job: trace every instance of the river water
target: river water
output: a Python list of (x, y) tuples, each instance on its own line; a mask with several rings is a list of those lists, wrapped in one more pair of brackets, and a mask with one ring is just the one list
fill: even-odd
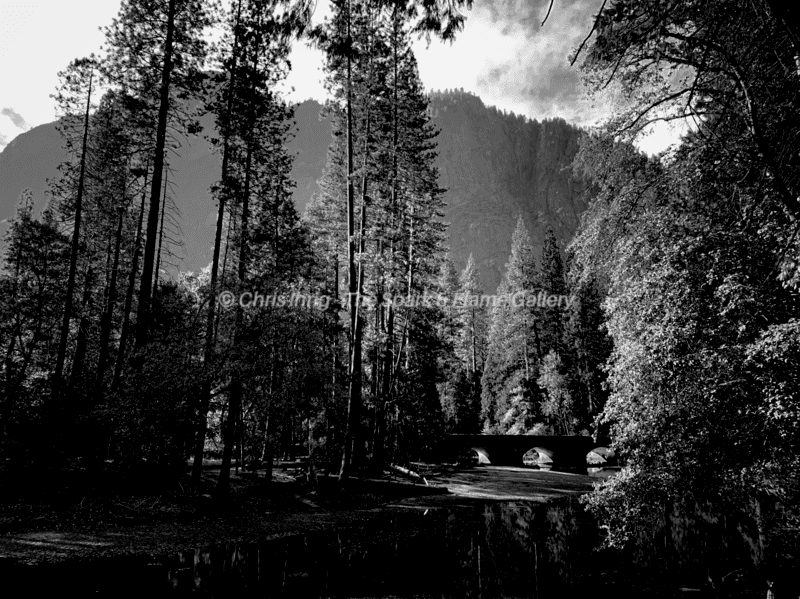
[(479, 503), (449, 507), (411, 507), (388, 514), (385, 521), (369, 528), (310, 534), (266, 541), (256, 545), (223, 544), (184, 553), (177, 557), (168, 577), (176, 592), (189, 591), (204, 596), (330, 597), (381, 597), (404, 596), (446, 597), (535, 597), (556, 596), (557, 591), (580, 581), (579, 572), (593, 560), (592, 549), (597, 540), (589, 527), (583, 527), (569, 517), (575, 506), (569, 500), (560, 506), (516, 503)]
[[(602, 530), (579, 502), (577, 476), (560, 485), (562, 496), (523, 500), (490, 500), (480, 496), (431, 496), (387, 506), (366, 526), (265, 539), (258, 543), (222, 543), (197, 548), (155, 561), (147, 558), (104, 562), (66, 570), (33, 568), (29, 589), (82, 590), (81, 596), (192, 597), (270, 597), (293, 598), (342, 597), (550, 598), (691, 597), (766, 597), (763, 577), (754, 574), (749, 532), (731, 520), (698, 512), (665, 512), (663, 520), (641, 534), (637, 551), (601, 549)], [(740, 570), (728, 577), (725, 592), (711, 592), (707, 580)], [(497, 490), (465, 478), (470, 489), (497, 494)], [(509, 483), (519, 477), (509, 470), (504, 492), (517, 492)], [(490, 474), (493, 481), (502, 481), (503, 472)]]
[[(411, 506), (389, 512), (383, 522), (369, 528), (317, 533), (268, 540), (258, 544), (221, 544), (182, 553), (171, 563), (167, 577), (173, 596), (242, 597), (424, 597), (480, 598), (499, 597), (553, 598), (576, 597), (718, 597), (707, 588), (708, 567), (733, 571), (748, 564), (747, 548), (726, 537), (723, 528), (706, 529), (686, 517), (687, 530), (656, 531), (638, 554), (600, 549), (600, 529), (574, 496), (545, 502), (498, 502), (470, 501), (444, 507)], [(760, 580), (744, 572), (727, 587), (725, 596), (765, 597)]]

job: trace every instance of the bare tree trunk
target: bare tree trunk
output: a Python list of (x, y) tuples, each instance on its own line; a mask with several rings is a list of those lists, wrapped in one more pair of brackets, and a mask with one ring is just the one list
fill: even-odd
[[(338, 353), (339, 347), (339, 336), (335, 324), (331, 333), (332, 345), (332, 353), (331, 390), (330, 405), (326, 412), (326, 422), (329, 429), (329, 433), (326, 437), (326, 460), (331, 461), (330, 448), (335, 447), (337, 442), (337, 432), (335, 428), (330, 426), (330, 418), (329, 413), (331, 409), (335, 409), (337, 401), (337, 374), (339, 366), (339, 358)], [(338, 306), (339, 298), (339, 269), (338, 254), (334, 254), (334, 282), (333, 287), (334, 301), (334, 305)], [(334, 322), (338, 325), (338, 314), (334, 311)]]
[[(229, 412), (224, 432), (224, 447), (221, 468), (216, 490), (218, 494), (225, 494), (229, 491), (230, 468), (233, 446), (235, 440), (236, 424), (241, 404), (243, 390), (241, 379), (238, 374), (234, 374), (229, 393)], [(247, 144), (247, 149), (245, 169), (245, 181), (242, 200), (242, 208), (238, 271), (240, 290), (245, 287), (247, 275), (247, 254), (249, 218), (249, 198), (251, 179), (252, 144), (254, 140), (250, 139)], [(234, 341), (234, 346), (239, 349), (243, 342), (243, 310), (241, 304), (237, 302)]]
[(154, 277), (152, 298), (155, 303), (158, 289), (158, 285), (160, 277), (161, 255), (164, 230), (164, 218), (167, 193), (168, 179), (168, 172), (169, 166), (165, 164), (166, 173), (165, 171), (161, 211), (158, 239), (158, 249), (156, 255), (156, 263)]
[[(217, 312), (216, 299), (222, 236), (228, 187), (228, 175), (230, 155), (230, 122), (233, 109), (233, 102), (235, 87), (235, 72), (238, 59), (238, 28), (241, 11), (241, 0), (239, 0), (237, 7), (237, 18), (233, 49), (233, 66), (227, 94), (227, 104), (224, 130), (221, 181), (215, 238), (209, 287), (209, 303), (207, 312), (203, 362), (204, 366), (203, 381), (197, 413), (197, 417), (192, 475), (192, 484), (196, 491), (201, 480), (203, 457), (207, 427), (207, 421), (213, 378), (213, 368)], [(227, 262), (227, 244), (225, 258)]]
[[(230, 485), (230, 467), (233, 445), (235, 441), (237, 421), (241, 407), (243, 390), (241, 377), (238, 373), (234, 373), (229, 394), (229, 415), (223, 435), (224, 445), (220, 475), (217, 484), (216, 491), (220, 496), (228, 493)], [(247, 268), (249, 235), (249, 199), (252, 171), (253, 138), (251, 126), (256, 123), (252, 123), (246, 140), (245, 177), (242, 201), (241, 228), (239, 238), (238, 277), (240, 294), (243, 289), (247, 280)], [(241, 303), (237, 302), (234, 329), (234, 348), (241, 348), (243, 341), (243, 310)], [(254, 65), (258, 65), (258, 53), (254, 58)]]
[[(374, 351), (372, 363), (372, 396), (376, 398), (376, 404), (372, 412), (370, 427), (371, 432), (370, 455), (370, 463), (373, 470), (380, 469), (377, 459), (380, 453), (379, 447), (381, 443), (380, 437), (381, 395), (385, 373), (384, 357), (382, 349), (385, 312), (383, 303), (384, 293), (384, 279), (383, 270), (381, 266), (375, 310), (374, 327)], [(377, 244), (378, 248), (377, 252), (381, 265), (383, 262), (383, 243), (380, 239)]]
[[(139, 216), (133, 256), (129, 277), (123, 316), (123, 321), (115, 370), (112, 382), (112, 390), (117, 389), (120, 382), (125, 357), (127, 341), (130, 333), (130, 317), (132, 309), (132, 305), (138, 269), (138, 264), (141, 251), (141, 244), (144, 209), (145, 205), (145, 192), (143, 189), (142, 198), (142, 202)], [(149, 171), (145, 168), (145, 177), (144, 188), (146, 191), (147, 183), (147, 174)]]
[[(408, 268), (407, 273), (407, 305), (412, 306), (413, 282), (413, 266), (414, 254), (413, 249), (414, 237), (414, 223), (413, 219), (414, 205), (409, 202), (409, 212), (408, 216), (409, 224)], [(402, 342), (405, 343), (405, 369), (408, 370), (410, 366), (410, 349), (408, 341), (410, 320), (413, 310), (407, 310), (407, 315), (403, 339)]]
[(153, 272), (158, 230), (162, 172), (164, 167), (166, 136), (169, 107), (169, 100), (173, 55), (173, 43), (175, 24), (176, 0), (169, 0), (167, 19), (167, 30), (163, 54), (164, 58), (161, 77), (160, 102), (154, 161), (154, 169), (150, 195), (147, 229), (138, 305), (136, 339), (135, 347), (139, 349), (146, 344), (151, 320), (151, 305)]
[[(376, 420), (375, 443), (373, 453), (373, 461), (377, 470), (383, 466), (387, 411), (386, 407), (389, 402), (394, 383), (394, 307), (390, 302), (386, 307), (385, 326), (385, 345), (383, 363), (383, 368), (378, 405), (376, 411)], [(397, 5), (394, 5), (392, 18), (393, 24), (393, 45), (392, 49), (393, 57), (393, 90), (392, 125), (393, 129), (392, 184), (389, 213), (390, 227), (390, 269), (394, 269), (396, 254), (396, 247), (394, 233), (394, 217), (398, 199), (398, 160), (397, 156), (399, 139), (398, 124), (398, 20)], [(393, 296), (394, 289), (389, 289), (389, 297)], [(390, 280), (394, 281), (393, 272), (390, 272)]]
[(114, 256), (105, 299), (105, 304), (101, 322), (101, 328), (99, 354), (95, 392), (98, 400), (103, 391), (105, 374), (108, 358), (110, 334), (112, 328), (114, 307), (117, 295), (117, 282), (125, 209), (125, 201), (123, 197), (123, 203), (120, 212), (116, 234)]
[(80, 234), (85, 177), (87, 147), (93, 76), (93, 70), (90, 73), (84, 121), (83, 135), (75, 209), (75, 215), (71, 245), (70, 262), (63, 316), (61, 326), (56, 365), (53, 377), (52, 388), (53, 405), (56, 411), (60, 411), (59, 403), (68, 341), (77, 267), (77, 259), (80, 247)]
[[(363, 324), (363, 318), (360, 313), (362, 301), (360, 301), (363, 288), (363, 281), (364, 273), (362, 259), (364, 248), (364, 240), (366, 213), (366, 204), (362, 202), (361, 215), (358, 280), (358, 295), (359, 301), (356, 308), (356, 316), (353, 349), (351, 356), (350, 371), (350, 402), (348, 414), (348, 424), (349, 442), (352, 446), (350, 467), (352, 468), (359, 458), (361, 453), (358, 449), (360, 421), (362, 382), (362, 373), (361, 369)], [(345, 472), (345, 464), (343, 460), (340, 476), (340, 481), (347, 479), (347, 474), (342, 478), (342, 472)]]
[(352, 47), (351, 24), (351, 2), (348, 0), (347, 9), (347, 44), (346, 75), (347, 79), (346, 102), (347, 137), (347, 206), (348, 230), (348, 280), (350, 323), (350, 365), (349, 369), (350, 381), (348, 400), (348, 416), (342, 454), (342, 461), (339, 474), (339, 483), (345, 483), (350, 473), (355, 428), (353, 424), (357, 415), (360, 399), (355, 394), (357, 389), (353, 384), (353, 359), (355, 351), (357, 307), (357, 287), (355, 257), (355, 213), (353, 180), (353, 127), (352, 104)]

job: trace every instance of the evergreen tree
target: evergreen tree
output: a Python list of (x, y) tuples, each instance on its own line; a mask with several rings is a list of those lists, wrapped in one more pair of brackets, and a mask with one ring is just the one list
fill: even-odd
[[(552, 228), (548, 228), (543, 245), (540, 284), (545, 294), (549, 296), (563, 296), (567, 293), (565, 272), (560, 249)], [(564, 330), (565, 318), (561, 304), (554, 307), (541, 307), (541, 351), (543, 356), (551, 351), (563, 354)]]
[[(264, 255), (257, 260), (257, 229), (260, 224), (260, 234), (272, 239), (273, 250), (277, 251), (283, 228), (293, 229), (297, 219), (293, 206), (287, 210), (292, 187), (288, 178), (291, 162), (284, 147), (292, 111), (275, 95), (274, 87), (287, 73), (288, 40), (296, 27), (293, 13), (279, 10), (285, 3), (277, 1), (268, 3), (252, 1), (237, 5), (235, 15), (231, 16), (232, 40), (228, 86), (221, 86), (221, 96), (216, 103), (223, 135), (220, 141), (225, 170), (220, 185), (220, 201), (238, 222), (234, 240), (236, 297), (249, 291), (256, 265), (274, 271), (280, 255), (273, 252), (271, 262), (264, 263)], [(224, 494), (228, 490), (230, 466), (235, 444), (241, 445), (241, 412), (253, 361), (247, 351), (250, 339), (259, 339), (245, 330), (252, 319), (238, 302), (234, 310), (231, 336), (233, 363), (226, 374), (229, 378), (228, 411), (223, 430), (224, 449), (217, 491)], [(204, 432), (206, 404), (204, 399), (198, 417), (199, 424), (195, 451), (199, 451)], [(220, 257), (215, 240), (216, 265), (212, 262), (212, 277)], [(208, 313), (206, 335), (213, 334)], [(290, 265), (293, 255), (288, 253), (283, 259)], [(219, 221), (216, 234), (222, 234)]]
[(86, 208), (86, 240), (96, 246), (94, 266), (97, 273), (98, 297), (95, 319), (101, 324), (96, 343), (92, 348), (96, 369), (92, 383), (88, 384), (97, 401), (101, 401), (106, 387), (106, 374), (110, 357), (113, 351), (111, 340), (123, 308), (121, 288), (124, 274), (133, 266), (125, 249), (134, 245), (140, 208), (134, 200), (140, 191), (136, 176), (146, 170), (135, 165), (143, 142), (141, 132), (132, 127), (133, 117), (127, 106), (127, 96), (112, 89), (103, 96), (92, 120), (93, 133), (90, 144), (89, 171), (95, 182), (90, 188)]
[(556, 352), (550, 351), (545, 357), (541, 364), (540, 375), (537, 381), (539, 385), (545, 392), (545, 396), (542, 402), (541, 409), (542, 415), (549, 420), (553, 429), (557, 434), (566, 435), (574, 434), (578, 420), (574, 415), (574, 406), (568, 378), (564, 372), (564, 367), (560, 357)]
[(534, 384), (541, 362), (542, 345), (540, 339), (541, 315), (536, 294), (539, 278), (536, 271), (535, 257), (528, 232), (521, 215), (512, 237), (511, 253), (504, 277), (498, 290), (498, 296), (502, 300), (493, 307), (488, 342), (488, 357), (482, 385), (482, 402), (484, 419), (488, 428), (502, 432), (511, 431), (515, 433), (524, 432), (532, 426), (538, 392)]
[[(353, 451), (364, 444), (352, 438), (361, 427), (359, 413), (371, 421), (373, 462), (381, 462), (384, 437), (398, 437), (386, 427), (396, 426), (404, 399), (397, 394), (399, 372), (411, 364), (414, 329), (415, 307), (407, 304), (416, 296), (433, 289), (439, 266), (436, 257), (442, 246), (441, 195), (433, 162), (435, 156), (434, 131), (428, 121), (427, 104), (410, 47), (411, 15), (399, 3), (386, 8), (367, 2), (341, 2), (320, 41), (328, 51), (329, 86), (334, 99), (327, 108), (334, 116), (334, 138), (321, 184), (321, 192), (308, 214), (329, 219), (312, 223), (316, 235), (329, 238), (328, 246), (338, 252), (333, 265), (347, 265), (350, 321), (349, 346), (350, 378), (350, 436), (345, 445), (342, 474), (346, 477)], [(369, 305), (355, 301), (359, 294), (370, 299)]]
[(59, 346), (53, 378), (53, 388), (52, 392), (54, 409), (60, 409), (58, 405), (64, 370), (72, 314), (81, 236), (81, 220), (83, 209), (83, 198), (85, 190), (85, 178), (92, 90), (96, 65), (93, 60), (77, 60), (72, 63), (67, 71), (61, 74), (62, 80), (62, 90), (58, 97), (62, 106), (67, 112), (67, 117), (76, 115), (70, 113), (71, 104), (79, 102), (74, 94), (81, 96), (85, 85), (85, 107), (82, 111), (82, 128), (78, 162), (78, 171), (72, 227), (72, 238), (70, 264), (67, 282), (63, 316), (60, 329)]
[(182, 133), (195, 131), (196, 125), (192, 115), (188, 114), (184, 100), (199, 93), (202, 79), (201, 71), (206, 57), (206, 45), (203, 34), (211, 22), (207, 4), (201, 0), (127, 0), (122, 3), (119, 15), (106, 30), (107, 58), (102, 66), (105, 76), (135, 99), (142, 125), (151, 127), (149, 154), (152, 158), (153, 172), (151, 179), (141, 278), (137, 310), (136, 347), (140, 348), (146, 343), (151, 311), (154, 267), (157, 246), (165, 154), (169, 129)]
[(477, 432), (477, 413), (474, 419), (474, 426), (464, 425), (472, 420), (468, 412), (475, 407), (469, 404), (474, 395), (474, 387), (466, 366), (455, 353), (460, 336), (460, 324), (457, 317), (456, 300), (459, 289), (459, 275), (448, 252), (442, 263), (437, 287), (442, 313), (438, 334), (444, 346), (439, 366), (443, 379), (438, 388), (445, 419), (446, 428), (451, 432)]
[(35, 450), (47, 450), (30, 435), (31, 426), (45, 424), (47, 404), (41, 400), (50, 384), (48, 377), (54, 367), (58, 346), (58, 331), (63, 311), (62, 293), (68, 277), (71, 255), (69, 239), (59, 231), (58, 223), (52, 210), (46, 210), (40, 219), (33, 216), (33, 198), (29, 190), (24, 190), (17, 213), (6, 236), (6, 252), (0, 276), (0, 340), (3, 358), (0, 368), (0, 446), (9, 456), (21, 460), (28, 459)]
[[(509, 337), (510, 316), (511, 306), (509, 301), (496, 301), (491, 307), (488, 317), (488, 328), (486, 340), (487, 349), (485, 366), (481, 383), (481, 418), (483, 433), (505, 432), (500, 424), (502, 415), (508, 410), (506, 392), (506, 358), (509, 354), (509, 347), (506, 342)], [(507, 282), (504, 277), (497, 289), (496, 298), (509, 298)]]
[(457, 315), (460, 332), (456, 348), (456, 353), (469, 372), (471, 378), (478, 377), (483, 370), (485, 357), (486, 311), (483, 289), (480, 280), (480, 272), (471, 254), (466, 265), (459, 278), (460, 287), (456, 297)]

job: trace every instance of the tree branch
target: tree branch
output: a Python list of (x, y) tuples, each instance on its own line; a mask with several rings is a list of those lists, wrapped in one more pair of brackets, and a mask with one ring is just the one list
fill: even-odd
[(540, 27), (544, 26), (551, 12), (553, 6), (554, 0), (550, 0), (547, 12), (545, 16), (543, 21), (541, 23)]
[(570, 62), (570, 66), (573, 66), (584, 47), (595, 31), (596, 30), (605, 7), (608, 0), (603, 0), (603, 4), (602, 4), (594, 21), (592, 28), (589, 33), (584, 39), (579, 46)]

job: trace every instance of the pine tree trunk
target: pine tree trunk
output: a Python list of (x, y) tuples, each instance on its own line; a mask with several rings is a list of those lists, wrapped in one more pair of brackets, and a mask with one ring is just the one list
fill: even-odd
[[(370, 454), (371, 470), (380, 471), (380, 455), (381, 435), (382, 401), (383, 380), (386, 372), (382, 347), (383, 340), (382, 335), (384, 328), (384, 318), (385, 311), (383, 303), (384, 293), (384, 278), (381, 274), (375, 312), (374, 333), (374, 340), (375, 350), (373, 356), (372, 396), (376, 398), (376, 404), (372, 414), (372, 420), (370, 429), (372, 432)], [(381, 263), (383, 263), (383, 245), (379, 242), (378, 256)]]
[[(230, 215), (224, 243), (225, 249), (222, 262), (222, 266), (219, 272), (223, 278), (227, 270), (228, 257), (230, 246), (230, 241), (232, 233), (235, 234), (235, 218)], [(223, 310), (218, 306), (216, 312), (214, 324), (214, 330), (213, 343), (216, 343), (220, 318)]]
[(80, 234), (85, 176), (87, 147), (93, 76), (93, 72), (90, 72), (89, 82), (84, 120), (82, 145), (78, 185), (75, 208), (75, 215), (71, 245), (70, 262), (63, 316), (61, 326), (58, 351), (52, 386), (53, 405), (56, 411), (60, 411), (59, 403), (68, 341), (77, 267), (77, 258), (80, 248)]
[(156, 261), (153, 286), (152, 301), (155, 302), (157, 294), (159, 281), (160, 277), (161, 257), (164, 228), (164, 220), (168, 181), (168, 165), (165, 164), (166, 173), (165, 173), (163, 191), (158, 239), (158, 247), (156, 255)]
[[(126, 295), (120, 339), (118, 352), (112, 384), (112, 390), (118, 389), (124, 364), (127, 341), (130, 334), (130, 317), (132, 309), (133, 297), (135, 293), (135, 285), (138, 272), (138, 266), (141, 249), (143, 219), (146, 197), (143, 191), (134, 250)], [(144, 187), (146, 190), (148, 169), (146, 169)]]
[[(326, 461), (331, 462), (330, 448), (336, 447), (338, 441), (336, 428), (330, 426), (330, 418), (329, 414), (331, 410), (335, 410), (337, 403), (337, 374), (339, 367), (339, 346), (338, 321), (338, 311), (333, 311), (334, 324), (330, 336), (332, 340), (331, 389), (330, 407), (326, 411), (326, 422), (330, 432), (327, 437), (326, 448)], [(337, 307), (339, 303), (339, 267), (338, 254), (334, 254), (334, 280), (333, 284), (334, 304)]]
[[(233, 49), (233, 64), (227, 94), (227, 101), (223, 142), (221, 181), (215, 238), (209, 286), (209, 301), (206, 324), (203, 362), (204, 366), (203, 381), (197, 413), (197, 417), (192, 475), (192, 485), (197, 492), (201, 479), (203, 458), (207, 428), (207, 421), (213, 378), (213, 366), (217, 312), (217, 286), (226, 201), (228, 190), (228, 175), (230, 155), (230, 123), (233, 110), (233, 102), (235, 86), (235, 75), (238, 58), (238, 33), (241, 10), (241, 0), (239, 0), (237, 7), (237, 17)], [(226, 245), (226, 261), (227, 259), (227, 243)]]
[(136, 339), (135, 348), (140, 349), (146, 344), (151, 320), (151, 303), (153, 271), (159, 220), (159, 209), (162, 177), (165, 159), (166, 134), (168, 121), (169, 101), (173, 54), (173, 41), (175, 25), (176, 0), (169, 0), (167, 19), (167, 31), (163, 54), (164, 58), (161, 77), (160, 102), (154, 159), (154, 171), (151, 187), (145, 246), (138, 305)]
[[(386, 428), (387, 407), (393, 387), (394, 363), (394, 309), (391, 302), (386, 307), (385, 327), (385, 345), (381, 383), (376, 412), (376, 428), (373, 456), (374, 468), (379, 469), (383, 466)], [(397, 157), (399, 137), (398, 128), (398, 28), (397, 7), (395, 3), (392, 16), (393, 30), (392, 48), (393, 60), (392, 152), (392, 184), (389, 211), (391, 241), (389, 262), (390, 266), (390, 280), (394, 280), (392, 271), (396, 260), (396, 247), (394, 233), (394, 219), (397, 203), (398, 181), (398, 162)], [(389, 289), (388, 295), (392, 298), (394, 289)]]
[(351, 364), (350, 390), (351, 404), (353, 408), (348, 425), (348, 430), (352, 430), (351, 441), (352, 445), (351, 462), (351, 468), (357, 464), (362, 456), (359, 447), (360, 436), (358, 432), (360, 428), (360, 414), (362, 406), (362, 343), (364, 319), (361, 313), (364, 274), (363, 259), (365, 234), (366, 210), (366, 176), (365, 174), (364, 191), (364, 197), (361, 205), (358, 280), (358, 295), (359, 301), (356, 308), (356, 325)]
[[(351, 350), (348, 419), (348, 425), (345, 444), (352, 447), (349, 465), (343, 457), (339, 481), (344, 482), (348, 476), (347, 468), (362, 457), (359, 448), (360, 413), (362, 406), (362, 352), (364, 319), (361, 314), (364, 277), (364, 267), (363, 260), (366, 238), (366, 211), (368, 199), (368, 162), (371, 119), (370, 90), (367, 89), (365, 106), (366, 118), (362, 164), (362, 180), (358, 259), (358, 271), (356, 289), (356, 299), (354, 317), (352, 322), (353, 330), (353, 339)], [(350, 52), (348, 52), (348, 167), (349, 175), (348, 192), (349, 200), (352, 192), (352, 157), (353, 151), (352, 134), (351, 75)], [(367, 82), (371, 81), (372, 65), (370, 60), (367, 75)], [(350, 37), (350, 15), (348, 11), (348, 37)], [(370, 57), (371, 39), (365, 54)], [(348, 215), (351, 215), (349, 201), (348, 206)]]
[[(407, 270), (407, 305), (412, 306), (413, 286), (413, 271), (414, 249), (414, 223), (413, 219), (414, 205), (409, 202), (409, 213), (408, 217), (409, 223), (408, 269)], [(404, 349), (405, 353), (405, 369), (408, 370), (410, 366), (410, 349), (408, 341), (410, 319), (413, 312), (408, 309), (403, 341), (405, 345)]]
[(357, 416), (358, 406), (360, 402), (360, 396), (356, 396), (357, 387), (353, 384), (354, 371), (353, 367), (356, 341), (357, 287), (355, 260), (355, 229), (353, 175), (353, 126), (352, 103), (352, 52), (351, 19), (351, 2), (348, 0), (347, 9), (347, 46), (346, 75), (347, 79), (346, 108), (347, 133), (347, 201), (348, 237), (348, 280), (350, 323), (350, 361), (349, 372), (350, 380), (348, 398), (348, 410), (347, 426), (344, 440), (341, 465), (338, 479), (340, 484), (346, 482), (350, 473), (353, 446), (356, 431), (353, 424)]
[(123, 197), (123, 207), (120, 212), (115, 241), (114, 256), (105, 301), (105, 306), (101, 322), (101, 328), (99, 354), (96, 383), (96, 395), (98, 400), (103, 391), (105, 374), (108, 358), (110, 335), (113, 319), (114, 306), (116, 302), (117, 282), (125, 210), (124, 206), (125, 202)]
[[(242, 384), (238, 374), (234, 374), (229, 395), (229, 413), (224, 436), (224, 447), (221, 468), (216, 490), (218, 494), (223, 495), (229, 491), (230, 470), (233, 447), (235, 440), (236, 424), (241, 407), (242, 391)], [(249, 216), (249, 197), (251, 180), (252, 154), (252, 140), (248, 140), (245, 169), (245, 180), (242, 201), (242, 208), (238, 271), (239, 287), (243, 291), (247, 278), (247, 260)], [(242, 346), (243, 340), (243, 308), (237, 301), (234, 340), (234, 347), (238, 348)]]

